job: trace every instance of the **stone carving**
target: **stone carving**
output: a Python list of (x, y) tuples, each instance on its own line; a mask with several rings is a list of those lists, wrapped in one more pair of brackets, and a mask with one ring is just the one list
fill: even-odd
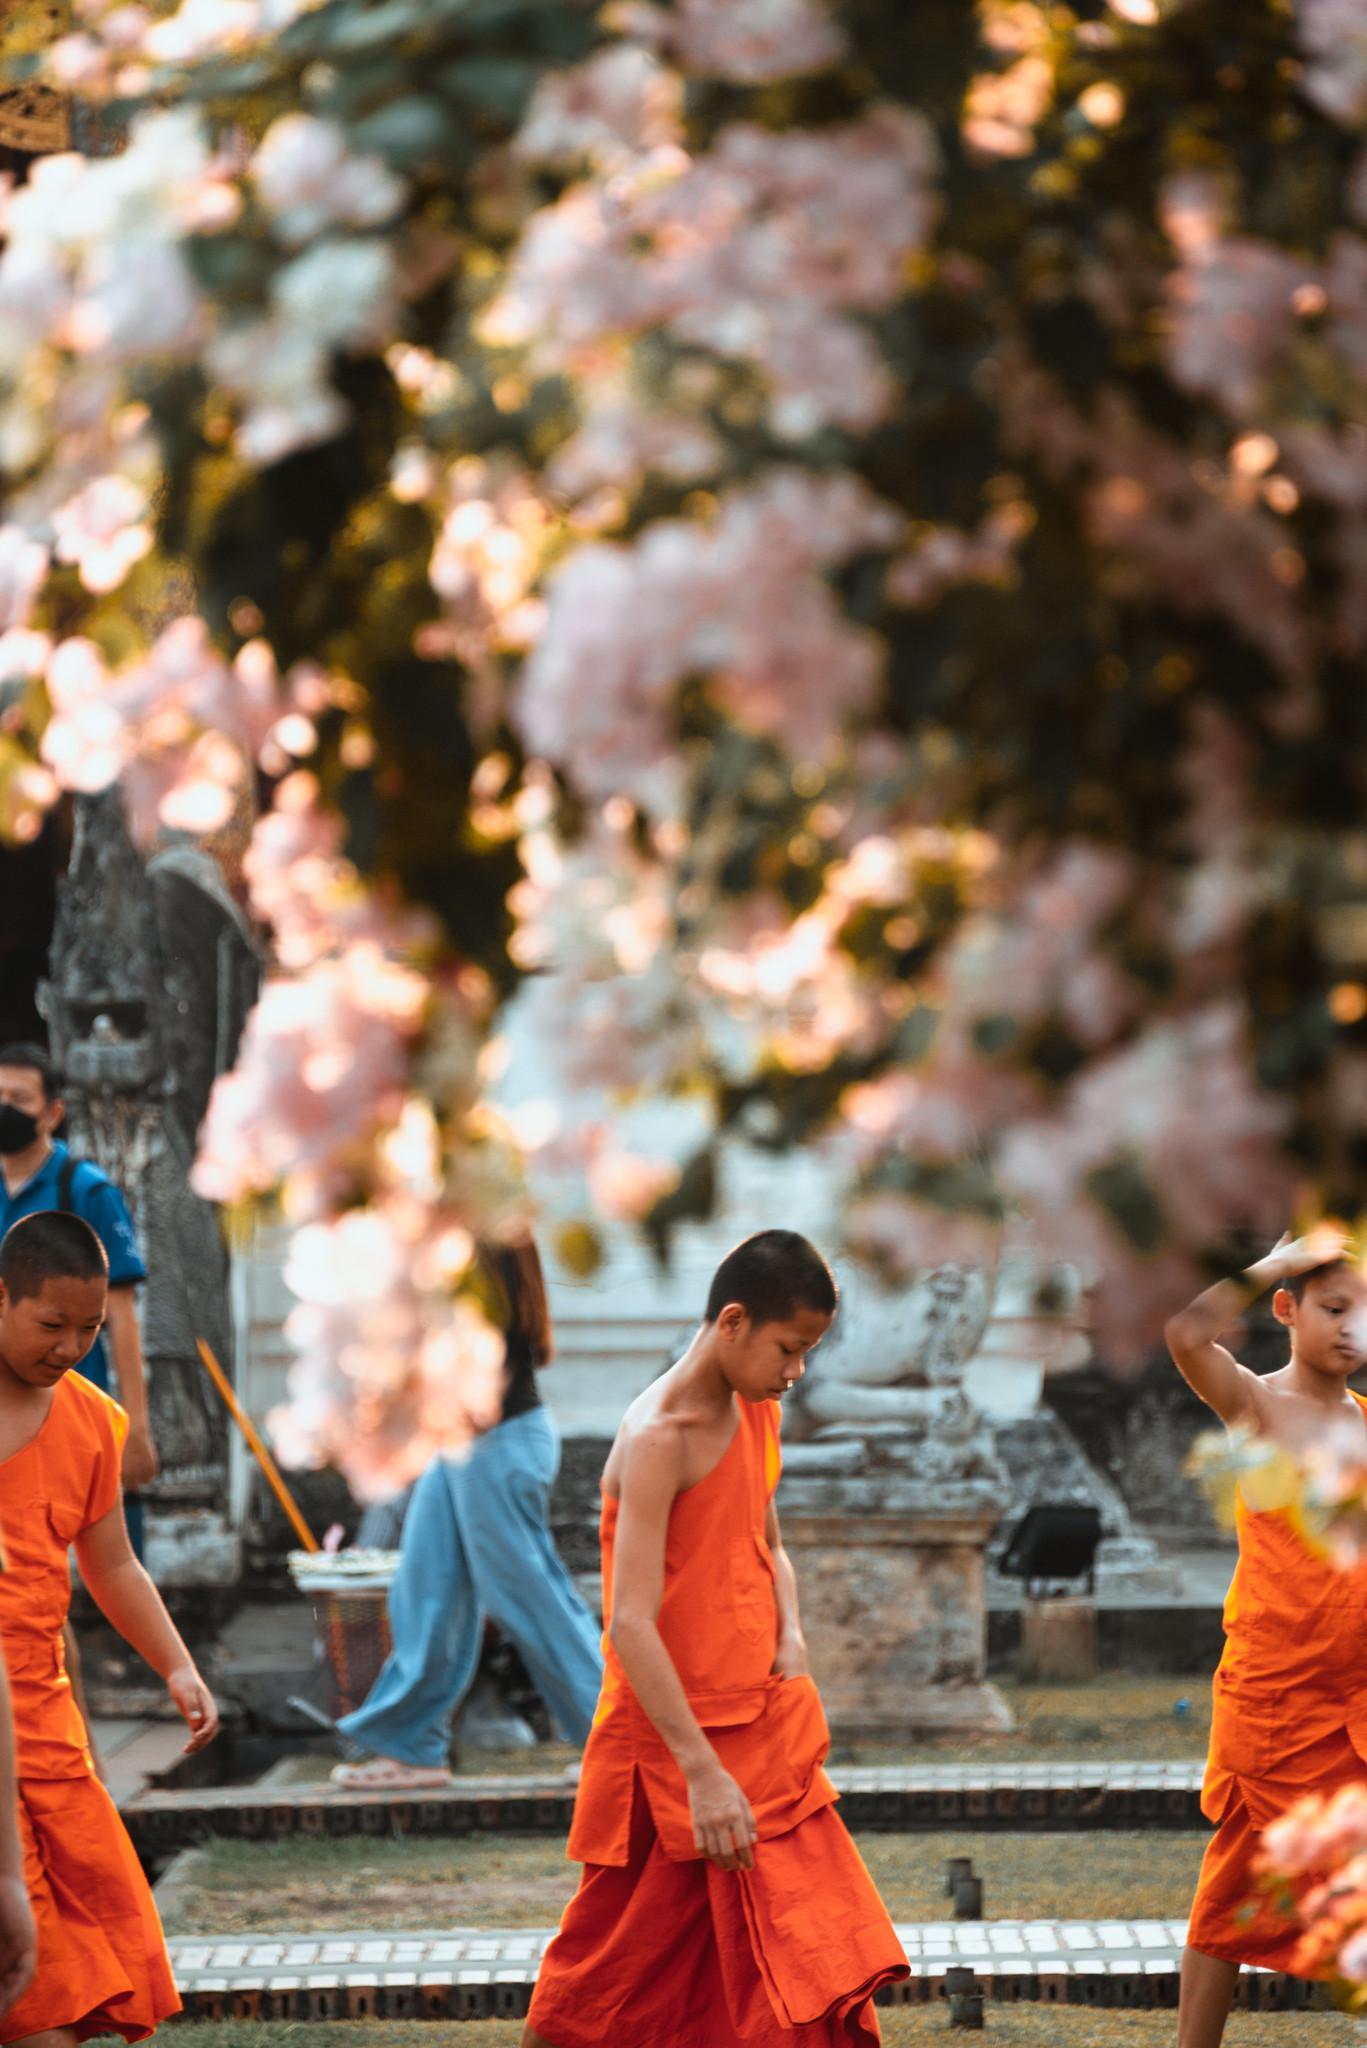
[(203, 1336), (225, 1362), (232, 1358), (227, 1252), (216, 1211), (188, 1187), (197, 1131), (215, 1075), (230, 1067), (259, 976), (251, 935), (211, 856), (177, 835), (144, 862), (128, 837), (117, 792), (78, 798), (71, 862), (61, 885), (48, 976), (39, 996), (54, 1056), (65, 1074), (69, 1138), (76, 1153), (96, 1159), (129, 1199), (145, 1249), (150, 1276), (141, 1301), (152, 1427), (164, 1468), (149, 1497), (149, 1561), (164, 1583), (217, 1583), (236, 1573), (236, 1547), (225, 1520), (227, 1421), (195, 1352), (195, 1340)]
[(889, 1293), (858, 1268), (843, 1271), (841, 1315), (789, 1403), (780, 1509), (785, 1540), (795, 1551), (813, 1665), (833, 1725), (847, 1732), (987, 1731), (1011, 1726), (1002, 1696), (986, 1680), (985, 1550), (1000, 1511), (1004, 1479), (989, 1423), (964, 1389), (964, 1374), (989, 1322), (995, 1292), (996, 1270), (957, 1263), (936, 1269), (911, 1288)]
[(841, 1270), (841, 1313), (793, 1397), (785, 1427), (787, 1469), (796, 1475), (858, 1478), (853, 1485), (838, 1485), (843, 1500), (876, 1499), (879, 1506), (946, 1503), (948, 1486), (966, 1506), (986, 1487), (995, 1501), (1003, 1476), (995, 1455), (991, 1427), (963, 1388), (964, 1375), (990, 1321), (995, 1293), (996, 1269), (953, 1263), (934, 1270), (911, 1288), (888, 1292), (859, 1268)]

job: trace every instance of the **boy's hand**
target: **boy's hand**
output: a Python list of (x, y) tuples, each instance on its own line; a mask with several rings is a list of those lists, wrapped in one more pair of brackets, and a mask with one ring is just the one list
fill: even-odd
[(772, 1670), (773, 1674), (785, 1679), (811, 1675), (809, 1657), (805, 1639), (799, 1632), (780, 1635), (776, 1656)]
[(722, 1870), (753, 1869), (753, 1850), (757, 1832), (752, 1810), (738, 1782), (715, 1760), (687, 1778), (695, 1845), (707, 1859)]
[(9, 2010), (29, 1985), (34, 1972), (36, 1957), (36, 1937), (32, 1913), (22, 1876), (15, 1874), (0, 1875), (0, 2017)]
[(1325, 1222), (1315, 1226), (1301, 1238), (1294, 1240), (1289, 1232), (1285, 1233), (1270, 1254), (1284, 1277), (1290, 1278), (1345, 1259), (1356, 1259), (1356, 1247), (1348, 1232), (1339, 1225)]
[(195, 1667), (188, 1664), (171, 1672), (166, 1681), (170, 1697), (190, 1729), (191, 1735), (185, 1751), (186, 1755), (197, 1753), (213, 1740), (219, 1729), (219, 1712), (212, 1695)]

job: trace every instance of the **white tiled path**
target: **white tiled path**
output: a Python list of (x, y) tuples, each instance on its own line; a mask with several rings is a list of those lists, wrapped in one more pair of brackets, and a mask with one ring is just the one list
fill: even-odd
[[(260, 1990), (416, 1982), (431, 1985), (462, 1982), (468, 1972), (531, 1983), (553, 1930), (452, 1930), (442, 1932), (289, 1934), (221, 1939), (180, 1938), (169, 1943), (181, 1992)], [(982, 1976), (1070, 1975), (1096, 1972), (1139, 1975), (1171, 1972), (1179, 1962), (1186, 1931), (1184, 1920), (1165, 1921), (1007, 1921), (901, 1924), (897, 1929), (915, 1976), (937, 1976), (952, 1965), (969, 1965)]]

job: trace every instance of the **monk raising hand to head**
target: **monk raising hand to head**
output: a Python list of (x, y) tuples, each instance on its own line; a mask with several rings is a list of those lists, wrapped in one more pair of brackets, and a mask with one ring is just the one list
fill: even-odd
[[(1226, 1647), (1215, 1676), (1211, 1741), (1201, 1806), (1217, 1829), (1206, 1851), (1189, 1923), (1179, 2014), (1179, 2048), (1217, 2048), (1242, 1964), (1289, 1969), (1300, 1930), (1259, 1896), (1258, 1842), (1264, 1828), (1302, 1796), (1363, 1778), (1367, 1763), (1367, 1568), (1342, 1572), (1308, 1548), (1287, 1511), (1250, 1502), (1240, 1494), (1237, 1511), (1240, 1557), (1225, 1607)], [(1300, 1459), (1334, 1442), (1356, 1462), (1367, 1461), (1367, 1402), (1347, 1385), (1364, 1364), (1367, 1287), (1355, 1249), (1342, 1229), (1323, 1224), (1299, 1239), (1288, 1235), (1241, 1277), (1212, 1287), (1168, 1323), (1166, 1333), (1174, 1361), (1193, 1389), (1227, 1425), (1247, 1431)], [(1266, 1291), (1291, 1343), (1286, 1365), (1261, 1377), (1242, 1365), (1220, 1340), (1250, 1302)]]

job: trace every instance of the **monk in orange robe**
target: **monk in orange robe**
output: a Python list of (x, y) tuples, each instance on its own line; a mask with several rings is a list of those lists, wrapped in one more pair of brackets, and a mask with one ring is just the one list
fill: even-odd
[(820, 1254), (796, 1233), (773, 1229), (746, 1240), (724, 1260), (712, 1283), (705, 1321), (684, 1356), (629, 1408), (604, 1469), (601, 1533), (607, 1626), (603, 1691), (584, 1757), (568, 1851), (584, 1875), (540, 1970), (523, 2048), (733, 2048), (837, 2048), (880, 2041), (872, 1993), (908, 1971), (904, 1953), (866, 1869), (833, 1808), (837, 1795), (823, 1767), (829, 1736), (805, 1654), (792, 1567), (782, 1547), (773, 1501), (780, 1470), (779, 1401), (834, 1318), (836, 1286)]
[[(1308, 1548), (1285, 1508), (1256, 1508), (1241, 1496), (1236, 1510), (1240, 1557), (1225, 1607), (1226, 1647), (1214, 1679), (1212, 1732), (1201, 1807), (1217, 1831), (1208, 1843), (1192, 1908), (1182, 1974), (1178, 2048), (1219, 2048), (1241, 1964), (1291, 1969), (1300, 1929), (1261, 1892), (1256, 1856), (1262, 1831), (1305, 1794), (1330, 1792), (1367, 1774), (1367, 1570), (1341, 1571)], [(1345, 1384), (1367, 1361), (1354, 1328), (1367, 1303), (1367, 1286), (1341, 1231), (1322, 1226), (1296, 1242), (1286, 1238), (1238, 1281), (1220, 1282), (1169, 1322), (1165, 1333), (1174, 1359), (1189, 1384), (1228, 1426), (1244, 1428), (1299, 1459), (1333, 1438), (1367, 1461), (1367, 1404)], [(1218, 1340), (1253, 1298), (1272, 1287), (1274, 1312), (1291, 1334), (1291, 1357), (1285, 1368), (1261, 1377), (1244, 1368)]]
[(150, 1889), (116, 1809), (94, 1771), (87, 1735), (64, 1667), (63, 1634), (69, 1603), (68, 1547), (74, 1544), (84, 1581), (110, 1622), (161, 1676), (191, 1731), (189, 1749), (202, 1748), (218, 1729), (215, 1704), (127, 1538), (119, 1473), (127, 1418), (115, 1403), (72, 1369), (89, 1349), (106, 1313), (107, 1265), (100, 1239), (81, 1218), (45, 1211), (17, 1222), (0, 1243), (0, 1534), (6, 1565), (0, 1576), (0, 1638), (13, 1698), (23, 1868), (37, 1933), (36, 1967), (30, 1986), (0, 2019), (0, 2042), (62, 2048), (104, 2033), (139, 2042), (181, 2007)]

